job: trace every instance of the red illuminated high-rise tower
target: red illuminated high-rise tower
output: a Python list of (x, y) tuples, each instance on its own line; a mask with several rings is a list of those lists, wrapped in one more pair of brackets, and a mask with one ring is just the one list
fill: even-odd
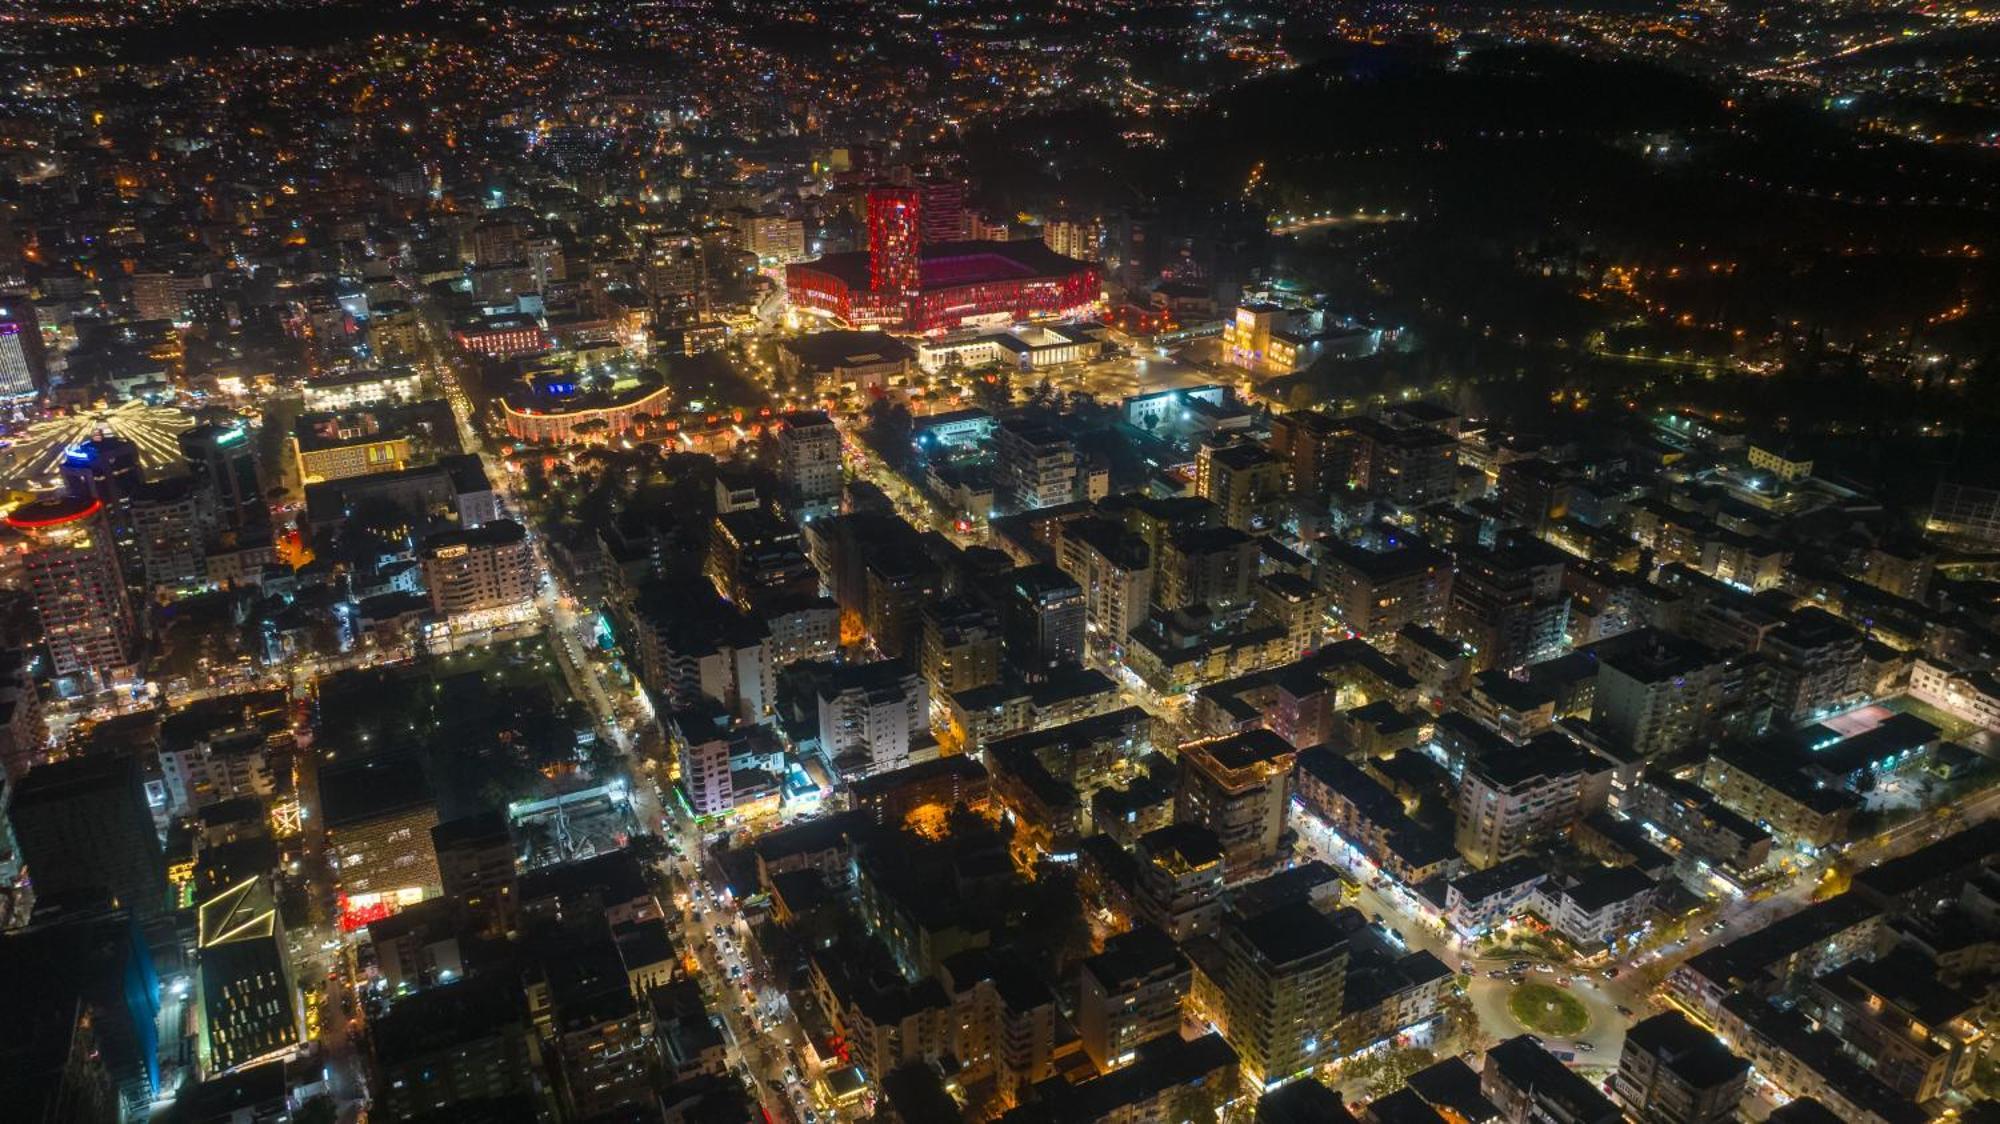
[(869, 190), (868, 213), (870, 287), (878, 293), (892, 296), (896, 302), (908, 302), (917, 291), (920, 283), (919, 259), (921, 243), (920, 192), (914, 188), (879, 187)]

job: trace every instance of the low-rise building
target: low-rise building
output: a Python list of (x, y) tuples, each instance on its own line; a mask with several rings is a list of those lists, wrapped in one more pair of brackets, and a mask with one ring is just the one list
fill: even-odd
[(498, 973), (428, 990), (397, 1002), (391, 1010), (371, 1021), (370, 1041), (377, 1103), (392, 1118), (403, 1119), (450, 1110), (459, 1105), (487, 1104), (531, 1095), (536, 1091), (528, 1031), (518, 983)]
[(1842, 1119), (1857, 1124), (1925, 1124), (1931, 1114), (1873, 1076), (1843, 1050), (1841, 1040), (1830, 1032), (1814, 1029), (1803, 1012), (1782, 1010), (1756, 994), (1744, 992), (1728, 996), (1716, 1008), (1716, 1028), (1722, 1039), (1754, 1065), (1761, 1077), (1789, 1096), (1815, 1098)]
[(1722, 746), (1708, 758), (1702, 769), (1701, 785), (1721, 803), (1787, 841), (1822, 849), (1847, 840), (1850, 823), (1862, 801), (1839, 788), (1830, 788), (1808, 777), (1786, 758), (1758, 747), (1733, 744)]
[(1508, 1124), (1621, 1124), (1622, 1118), (1616, 1105), (1589, 1081), (1571, 1071), (1530, 1036), (1524, 1035), (1501, 1042), (1487, 1050), (1481, 1076), (1481, 1093), (1499, 1110), (1500, 1118)]
[(1814, 981), (1802, 1005), (1853, 1054), (1865, 1059), (1873, 1077), (1915, 1102), (1930, 1102), (1962, 1084), (1986, 1041), (1979, 1000), (1965, 988), (1950, 986), (1940, 981), (1937, 965), (1915, 949), (1899, 949), (1878, 960), (1851, 963)]

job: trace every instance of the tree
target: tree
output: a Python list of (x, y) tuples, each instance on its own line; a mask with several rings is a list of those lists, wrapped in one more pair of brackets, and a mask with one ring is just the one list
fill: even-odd
[(974, 379), (973, 388), (974, 396), (979, 405), (996, 413), (1012, 407), (1013, 396), (1011, 375), (1002, 368)]
[(625, 849), (636, 859), (643, 863), (652, 864), (664, 861), (670, 853), (666, 843), (655, 833), (641, 833), (631, 837), (628, 841)]

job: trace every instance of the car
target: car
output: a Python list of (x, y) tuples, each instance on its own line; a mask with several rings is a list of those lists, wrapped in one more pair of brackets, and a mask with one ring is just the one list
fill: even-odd
[(1496, 979), (1506, 978), (1508, 974), (1504, 969), (1491, 969), (1486, 973), (1489, 978)]
[(1553, 965), (1544, 963), (1534, 965), (1534, 970), (1541, 973), (1552, 974), (1555, 970)]
[(1560, 976), (1554, 981), (1557, 986), (1569, 986), (1572, 982), (1570, 976)]
[(1585, 1041), (1578, 1041), (1574, 1043), (1574, 1048), (1579, 1051), (1586, 1052), (1594, 1052), (1596, 1048), (1592, 1043)]
[(1615, 1007), (1618, 1014), (1625, 1017), (1630, 1017), (1635, 1013), (1632, 1009), (1624, 1005), (1620, 1004)]
[(1509, 977), (1510, 986), (1520, 986), (1524, 982), (1522, 976), (1514, 975)]

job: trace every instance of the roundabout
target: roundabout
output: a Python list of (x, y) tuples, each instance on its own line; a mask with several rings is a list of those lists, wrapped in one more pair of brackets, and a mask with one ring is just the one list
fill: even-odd
[(1590, 1016), (1584, 1004), (1566, 990), (1539, 983), (1529, 983), (1513, 989), (1507, 1000), (1506, 1007), (1510, 1016), (1526, 1030), (1543, 1036), (1569, 1038), (1583, 1033), (1590, 1023)]

